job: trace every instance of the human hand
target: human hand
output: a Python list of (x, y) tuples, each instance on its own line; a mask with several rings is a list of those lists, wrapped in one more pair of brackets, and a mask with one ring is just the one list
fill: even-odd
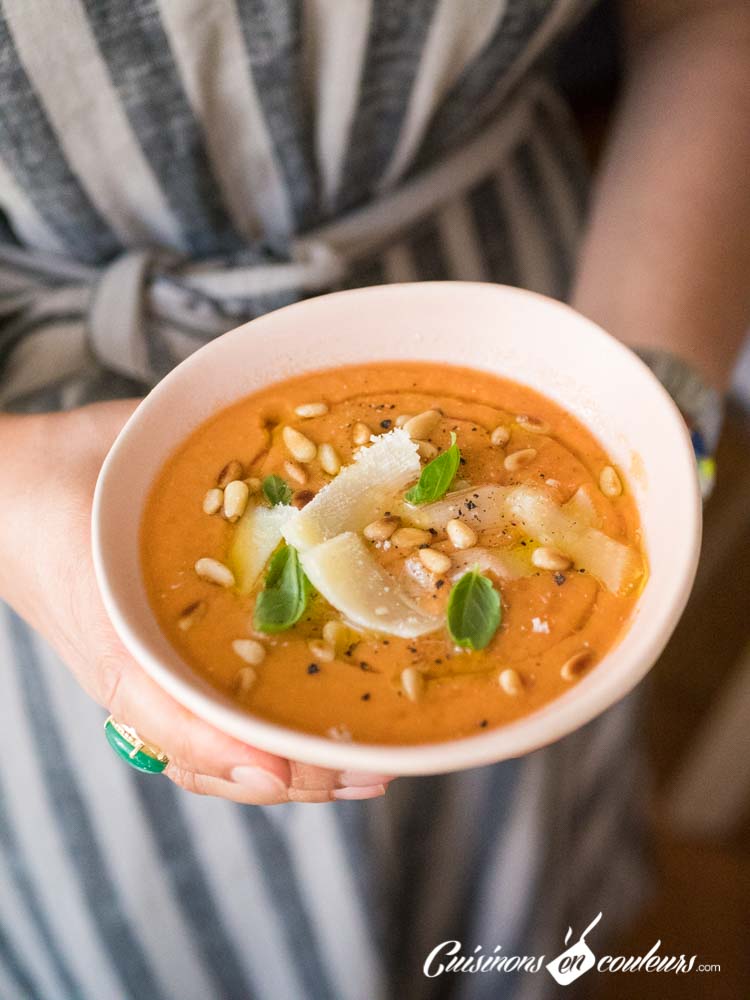
[(24, 416), (0, 415), (0, 446), (5, 466), (0, 489), (4, 515), (0, 522), (0, 595), (52, 644), (86, 692), (121, 722), (134, 727), (144, 741), (163, 750), (171, 760), (164, 773), (180, 787), (201, 794), (214, 795), (246, 804), (272, 804), (288, 801), (324, 802), (339, 799), (365, 799), (383, 794), (388, 776), (331, 771), (286, 760), (240, 742), (207, 724), (171, 698), (140, 668), (120, 642), (106, 614), (96, 585), (90, 546), (91, 507), (96, 479), (106, 452), (138, 401), (118, 401), (94, 404), (71, 412)]

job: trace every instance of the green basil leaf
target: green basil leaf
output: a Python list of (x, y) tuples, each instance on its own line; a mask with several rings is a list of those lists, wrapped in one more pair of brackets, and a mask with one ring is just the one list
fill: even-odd
[(263, 479), (261, 486), (263, 493), (272, 506), (289, 504), (292, 499), (292, 491), (283, 479), (276, 475), (269, 475)]
[(475, 650), (483, 649), (489, 644), (501, 622), (502, 614), (502, 606), (499, 594), (489, 579), (476, 570), (464, 574), (451, 590), (447, 608), (447, 624), (450, 635), (458, 645)]
[(311, 587), (302, 569), (296, 549), (285, 544), (279, 548), (270, 561), (265, 580), (264, 588), (257, 597), (254, 613), (254, 625), (256, 629), (268, 633), (274, 633), (286, 630), (295, 624), (305, 611)]
[(418, 505), (439, 500), (446, 493), (454, 479), (460, 463), (460, 451), (456, 443), (456, 434), (451, 431), (451, 444), (449, 448), (427, 464), (422, 470), (419, 480), (405, 495), (406, 501), (412, 504)]

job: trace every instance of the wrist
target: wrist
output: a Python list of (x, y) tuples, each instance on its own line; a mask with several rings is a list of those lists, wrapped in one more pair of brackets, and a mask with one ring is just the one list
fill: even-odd
[(649, 367), (668, 391), (680, 410), (689, 429), (696, 457), (703, 496), (707, 498), (712, 491), (715, 477), (715, 467), (714, 456), (717, 448), (724, 416), (724, 396), (683, 359), (668, 351), (646, 347), (632, 348)]

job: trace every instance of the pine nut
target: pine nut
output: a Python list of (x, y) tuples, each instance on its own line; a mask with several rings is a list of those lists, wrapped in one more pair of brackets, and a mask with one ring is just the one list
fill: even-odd
[(310, 502), (314, 499), (315, 494), (311, 490), (307, 489), (305, 490), (300, 490), (295, 492), (292, 499), (292, 506), (298, 509), (302, 509)]
[(477, 541), (477, 534), (471, 527), (459, 519), (452, 519), (446, 523), (446, 531), (451, 542), (456, 549), (466, 549), (475, 545)]
[(417, 702), (423, 695), (425, 683), (422, 673), (414, 667), (406, 667), (401, 674), (401, 685), (408, 698), (413, 702)]
[(337, 475), (341, 467), (341, 460), (334, 446), (328, 443), (324, 443), (319, 446), (318, 451), (318, 458), (322, 468), (328, 474), (332, 476)]
[(261, 488), (262, 484), (261, 480), (256, 477), (249, 477), (244, 480), (251, 494), (259, 492)]
[(530, 415), (521, 414), (516, 416), (516, 423), (524, 429), (530, 432), (540, 434), (549, 434), (551, 429), (549, 424), (537, 417)]
[(352, 735), (349, 729), (344, 724), (339, 724), (329, 728), (325, 734), (331, 739), (342, 742), (352, 742)]
[(183, 631), (186, 631), (203, 618), (207, 611), (207, 606), (205, 601), (200, 600), (193, 602), (183, 609), (177, 621), (178, 628)]
[(448, 571), (451, 566), (451, 558), (447, 554), (432, 548), (419, 549), (418, 555), (420, 560), (425, 567), (432, 573), (440, 575)]
[(323, 639), (337, 651), (341, 650), (348, 645), (349, 635), (349, 630), (341, 621), (331, 620), (325, 623), (322, 630)]
[(408, 421), (411, 420), (414, 415), (412, 414), (402, 414), (395, 418), (394, 424), (396, 428), (403, 428)]
[(301, 404), (295, 408), (295, 414), (301, 418), (306, 419), (322, 416), (328, 413), (328, 405), (323, 402), (312, 402), (314, 403)]
[(391, 543), (397, 548), (414, 548), (420, 545), (428, 544), (432, 540), (432, 536), (429, 531), (412, 527), (400, 527), (391, 536)]
[(504, 466), (506, 470), (513, 472), (517, 471), (531, 463), (537, 457), (537, 450), (533, 448), (528, 448), (517, 451), (507, 455), (504, 461)]
[(531, 559), (532, 564), (539, 569), (561, 572), (570, 568), (572, 562), (568, 557), (558, 550), (553, 547), (542, 546), (534, 550)]
[(437, 426), (442, 416), (439, 410), (432, 409), (423, 412), (407, 420), (403, 426), (403, 428), (413, 440), (423, 440), (427, 439)]
[(510, 438), (510, 432), (504, 425), (499, 425), (491, 431), (490, 439), (492, 446), (504, 447), (508, 442)]
[(428, 441), (417, 441), (418, 448), (418, 452), (421, 458), (426, 461), (430, 461), (438, 455), (438, 449), (435, 445)]
[(252, 666), (246, 666), (238, 671), (235, 677), (233, 686), (236, 694), (240, 697), (244, 697), (250, 692), (257, 679), (257, 675)]
[(245, 511), (248, 501), (250, 491), (248, 486), (243, 480), (235, 480), (226, 485), (224, 492), (224, 515), (227, 520), (231, 522), (237, 521)]
[(218, 513), (223, 506), (224, 496), (223, 490), (217, 487), (208, 490), (203, 500), (202, 508), (205, 514), (212, 515)]
[(204, 557), (197, 560), (194, 567), (196, 574), (202, 579), (208, 582), (227, 588), (234, 586), (235, 581), (234, 575), (230, 569), (222, 563), (215, 559), (208, 557)]
[(384, 541), (390, 538), (394, 533), (400, 524), (400, 518), (393, 516), (386, 516), (368, 524), (363, 531), (364, 536), (371, 541)]
[(590, 663), (591, 657), (590, 651), (586, 650), (581, 650), (571, 656), (563, 665), (560, 672), (562, 679), (569, 682), (576, 680), (584, 671)]
[(353, 425), (352, 432), (352, 436), (353, 444), (356, 446), (366, 445), (370, 440), (372, 433), (371, 429), (363, 422), (357, 422)]
[(284, 469), (289, 478), (301, 485), (305, 485), (307, 482), (307, 472), (299, 465), (290, 461), (285, 461), (284, 465)]
[(523, 690), (523, 682), (519, 673), (514, 668), (506, 668), (499, 673), (498, 680), (500, 687), (508, 694), (514, 696), (520, 694)]
[(304, 463), (310, 462), (316, 457), (317, 451), (316, 445), (307, 437), (295, 428), (287, 426), (283, 428), (282, 435), (284, 443), (292, 456), (296, 461)]
[(317, 660), (324, 662), (331, 662), (335, 657), (335, 650), (332, 644), (324, 640), (316, 640), (309, 641), (308, 647), (312, 656)]
[(618, 474), (614, 468), (608, 465), (603, 468), (600, 474), (599, 481), (600, 490), (606, 497), (613, 498), (622, 495), (622, 483)]
[(244, 474), (242, 464), (236, 460), (232, 460), (223, 467), (217, 477), (217, 485), (223, 489), (227, 484), (233, 480), (242, 479)]
[(232, 648), (236, 655), (248, 664), (257, 665), (263, 661), (266, 655), (266, 648), (259, 642), (250, 638), (243, 638), (232, 641)]

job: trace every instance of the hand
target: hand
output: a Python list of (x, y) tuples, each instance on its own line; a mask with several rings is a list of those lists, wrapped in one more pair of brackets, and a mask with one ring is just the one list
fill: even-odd
[[(0, 521), (0, 595), (51, 643), (89, 695), (110, 711), (117, 720), (134, 727), (145, 741), (162, 749), (171, 760), (164, 773), (183, 789), (250, 804), (368, 798), (383, 794), (388, 776), (329, 771), (288, 761), (242, 743), (201, 720), (168, 696), (133, 660), (114, 633), (97, 590), (90, 549), (90, 515), (96, 477), (111, 443), (136, 404), (135, 400), (94, 404), (72, 412), (24, 416), (0, 415), (0, 449), (4, 464), (0, 495), (4, 515)], [(110, 752), (102, 737), (102, 753)]]

